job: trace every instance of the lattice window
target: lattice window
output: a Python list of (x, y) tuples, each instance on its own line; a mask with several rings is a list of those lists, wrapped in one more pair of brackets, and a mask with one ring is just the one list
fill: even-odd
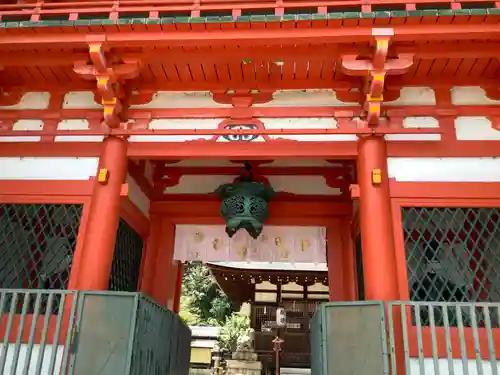
[[(0, 257), (1, 261), (0, 272), (0, 288), (11, 289), (66, 289), (68, 285), (73, 257), (76, 244), (82, 209), (82, 205), (70, 204), (0, 204)], [(56, 314), (59, 304), (57, 299), (61, 296), (56, 296), (51, 306), (52, 311)], [(9, 295), (2, 308), (10, 309)], [(18, 301), (17, 311), (22, 308), (22, 303)], [(45, 308), (45, 301), (42, 305), (43, 313)]]
[(120, 219), (117, 235), (111, 274), (109, 286), (109, 290), (133, 292), (137, 291), (140, 270), (142, 257), (142, 252), (144, 244), (140, 235), (136, 232), (122, 219)]
[(0, 288), (51, 289), (66, 289), (68, 285), (71, 266), (79, 228), (82, 209), (82, 205), (48, 204), (0, 204), (0, 259), (2, 259), (0, 270)]
[(361, 235), (356, 236), (355, 245), (356, 268), (357, 283), (358, 299), (361, 300), (365, 300), (364, 274), (362, 258), (362, 244)]
[[(500, 211), (495, 208), (406, 208), (402, 210), (410, 298), (414, 301), (472, 302), (482, 301), (493, 302), (500, 302)], [(450, 310), (450, 324), (455, 324), (454, 312)], [(424, 313), (422, 319), (423, 325), (429, 322)], [(440, 323), (441, 316), (436, 316), (436, 324)]]

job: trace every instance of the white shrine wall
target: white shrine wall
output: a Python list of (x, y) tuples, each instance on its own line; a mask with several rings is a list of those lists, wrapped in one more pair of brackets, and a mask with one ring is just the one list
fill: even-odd
[(128, 197), (147, 218), (149, 218), (149, 213), (150, 201), (149, 199), (136, 182), (129, 174), (126, 178), (126, 182), (128, 185)]
[[(87, 181), (97, 175), (99, 158), (95, 157), (0, 157), (0, 184), (2, 180), (36, 180), (59, 181)], [(126, 182), (128, 185), (128, 195), (130, 199), (139, 209), (143, 214), (149, 217), (149, 200), (131, 176), (127, 175)]]
[[(500, 182), (500, 161), (495, 158), (422, 158), (390, 157), (388, 161), (390, 177), (400, 181), (441, 181)], [(0, 179), (49, 180), (86, 180), (96, 174), (97, 158), (0, 158)], [(346, 103), (339, 100), (335, 92), (328, 90), (289, 90), (275, 92), (271, 102), (253, 105), (259, 108), (282, 107), (355, 107), (358, 103)], [(50, 101), (50, 92), (31, 92), (25, 94), (17, 104), (9, 106), (0, 106), (0, 111), (30, 111), (30, 118), (16, 120), (12, 129), (32, 131), (34, 136), (27, 137), (5, 136), (0, 138), (0, 142), (39, 142), (41, 137), (35, 134), (45, 126), (43, 120), (32, 118), (36, 110), (48, 110)], [(216, 103), (210, 92), (156, 92), (149, 103), (131, 106), (135, 110), (174, 109), (179, 108), (231, 108), (230, 104)], [(485, 116), (459, 116), (454, 119), (454, 135), (466, 149), (468, 141), (500, 141), (500, 132), (492, 128), (491, 119)], [(295, 129), (299, 128), (322, 129), (335, 129), (339, 125), (334, 117), (278, 118), (259, 118), (267, 129)], [(401, 106), (435, 106), (437, 101), (435, 91), (426, 87), (403, 87), (399, 99), (383, 104), (390, 109), (396, 109)], [(481, 87), (454, 87), (450, 90), (452, 106), (499, 106), (500, 101), (489, 99)], [(152, 129), (217, 129), (223, 118), (186, 119), (162, 118), (150, 120), (148, 127)], [(95, 101), (93, 92), (67, 92), (63, 101), (63, 110), (95, 110), (103, 107)], [(286, 136), (269, 136), (270, 139), (283, 138), (304, 141), (354, 142), (356, 135), (290, 135)], [(403, 119), (404, 128), (422, 128), (439, 129), (439, 118), (427, 116), (408, 116)], [(182, 142), (200, 138), (209, 139), (213, 136), (131, 136), (129, 142)], [(386, 136), (387, 141), (440, 141), (441, 134), (395, 134)], [(137, 184), (128, 176), (130, 197), (145, 214), (148, 210), (149, 203)], [(56, 127), (61, 130), (77, 130), (90, 129), (90, 118), (61, 119)], [(102, 142), (103, 136), (68, 136), (55, 136), (55, 142)], [(252, 142), (264, 142), (263, 137), (259, 137)], [(229, 142), (220, 136), (216, 141)]]
[[(470, 158), (452, 157), (439, 158), (425, 157), (388, 157), (389, 176), (399, 181), (432, 182), (500, 182), (500, 159), (491, 157), (474, 157)], [(98, 157), (0, 157), (0, 181), (5, 180), (53, 180), (86, 181), (97, 174)], [(0, 107), (0, 111), (30, 111), (30, 118), (21, 118), (13, 124), (14, 131), (33, 131), (31, 137), (0, 136), (0, 142), (41, 142), (41, 137), (35, 133), (43, 129), (44, 123), (42, 119), (33, 118), (33, 112), (49, 109), (50, 92), (32, 92), (24, 95), (18, 104)], [(272, 102), (254, 105), (258, 108), (287, 107), (358, 107), (359, 103), (347, 103), (340, 101), (334, 92), (325, 90), (307, 90), (303, 91), (277, 91)], [(229, 109), (232, 105), (216, 103), (209, 92), (157, 92), (150, 103), (132, 106), (132, 110), (145, 110), (187, 108), (200, 108)], [(459, 116), (454, 119), (453, 135), (465, 149), (468, 141), (500, 141), (500, 131), (493, 130), (491, 119), (486, 116)], [(339, 125), (334, 117), (284, 118), (265, 118), (259, 118), (267, 129), (295, 129), (299, 128), (334, 129)], [(392, 110), (402, 106), (436, 107), (436, 94), (431, 88), (404, 87), (398, 100), (383, 104)], [(489, 99), (481, 87), (454, 87), (451, 91), (452, 106), (500, 106), (500, 101)], [(189, 119), (160, 119), (151, 120), (148, 125), (150, 129), (217, 129), (223, 118)], [(100, 110), (102, 106), (96, 103), (92, 92), (71, 92), (64, 95), (63, 110)], [(302, 177), (302, 185), (285, 181), (286, 176), (271, 177), (272, 186), (295, 186), (298, 194), (303, 193), (302, 186), (314, 186), (315, 194), (326, 194), (324, 182)], [(131, 176), (127, 176), (130, 199), (145, 215), (149, 217), (149, 200)], [(326, 135), (298, 136), (270, 136), (270, 138), (285, 138), (302, 141), (355, 142), (356, 135)], [(404, 128), (439, 129), (439, 119), (431, 116), (408, 116), (403, 119)], [(129, 142), (181, 142), (201, 138), (209, 139), (213, 137), (161, 136), (132, 136)], [(59, 120), (57, 130), (82, 130), (91, 128), (89, 118), (81, 117)], [(442, 136), (438, 134), (386, 135), (387, 142), (402, 141), (426, 141), (439, 142)], [(57, 136), (54, 142), (102, 142), (103, 136)], [(189, 179), (186, 175), (178, 186), (168, 193), (185, 193), (188, 188), (195, 189), (200, 186)], [(423, 371), (427, 374), (434, 374), (432, 358), (425, 358)], [(411, 359), (410, 364), (410, 374), (421, 373), (417, 359)], [(461, 361), (454, 361), (455, 373), (461, 374)], [(483, 360), (483, 374), (494, 373)], [(56, 363), (60, 363), (62, 349), (58, 346)], [(475, 365), (471, 362), (468, 373), (475, 374)], [(446, 372), (445, 363), (440, 359), (441, 372)], [(35, 348), (32, 359), (33, 364), (37, 356)], [(264, 142), (263, 136), (253, 142)], [(213, 182), (214, 190), (221, 182)], [(227, 142), (221, 136), (218, 141)], [(331, 152), (336, 152), (333, 144)], [(23, 346), (21, 356), (26, 351)], [(7, 364), (11, 362), (7, 354)], [(0, 353), (6, 350), (0, 347)]]
[(99, 158), (95, 157), (0, 157), (0, 180), (71, 180), (69, 181), (80, 180), (85, 181), (91, 177), (96, 176)]
[[(270, 103), (254, 104), (255, 108), (284, 107), (356, 107), (360, 104), (340, 101), (332, 90), (287, 90), (275, 92)], [(146, 104), (131, 106), (131, 109), (140, 109), (144, 110), (186, 108), (231, 108), (231, 104), (222, 104), (215, 102), (209, 92), (160, 92), (154, 94), (151, 101)], [(491, 122), (487, 117), (475, 116), (460, 116), (455, 119), (455, 132), (457, 140), (500, 140), (499, 132), (490, 127)], [(322, 117), (318, 118), (260, 118), (267, 129), (322, 128), (337, 129), (337, 121), (333, 118)], [(398, 99), (384, 104), (389, 110), (404, 106), (436, 106), (436, 96), (434, 90), (427, 87), (403, 87)], [(500, 105), (500, 101), (489, 99), (481, 87), (454, 87), (450, 90), (452, 104), (458, 106), (489, 106)], [(150, 121), (149, 129), (190, 129), (194, 128), (205, 129), (215, 129), (224, 118), (214, 118), (210, 119), (155, 119)], [(67, 92), (64, 98), (62, 108), (66, 110), (93, 110), (103, 108), (100, 104), (96, 103), (92, 92), (88, 91)], [(0, 110), (45, 110), (49, 108), (50, 92), (29, 92), (24, 95), (18, 104), (7, 106), (0, 106)], [(403, 127), (408, 128), (439, 128), (439, 122), (437, 118), (426, 116), (409, 116), (403, 119)], [(86, 117), (61, 120), (56, 127), (60, 130), (82, 130), (89, 129), (89, 121)], [(281, 136), (282, 138), (297, 139), (303, 141), (329, 140), (336, 141), (352, 141), (357, 138), (353, 135), (318, 135), (314, 136)], [(131, 142), (174, 142), (190, 140), (194, 137), (140, 136), (142, 137), (131, 137)], [(14, 130), (27, 130), (35, 132), (43, 128), (43, 120), (30, 119), (18, 119), (14, 124)], [(408, 134), (406, 135), (388, 135), (387, 140), (440, 140), (440, 134)], [(56, 142), (102, 142), (102, 136), (57, 136)], [(41, 139), (35, 133), (32, 137), (0, 137), (0, 142), (36, 142)]]

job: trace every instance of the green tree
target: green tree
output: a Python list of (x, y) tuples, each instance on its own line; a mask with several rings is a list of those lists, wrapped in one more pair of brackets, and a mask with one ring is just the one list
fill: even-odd
[(192, 301), (191, 303), (191, 298), (183, 295), (181, 295), (180, 306), (179, 315), (184, 322), (189, 325), (198, 325), (200, 324), (200, 320), (199, 316), (192, 312), (191, 308), (190, 308)]
[(221, 330), (221, 334), (219, 340), (220, 345), (221, 349), (224, 349), (233, 352), (236, 350), (238, 338), (244, 335), (250, 326), (250, 320), (248, 316), (240, 312), (234, 312), (227, 318), (225, 323)]
[(231, 301), (223, 292), (218, 285), (209, 268), (200, 262), (190, 262), (184, 267), (183, 284), (180, 311), (179, 315), (185, 320), (187, 324), (210, 325), (222, 326), (226, 322), (226, 318), (234, 311)]

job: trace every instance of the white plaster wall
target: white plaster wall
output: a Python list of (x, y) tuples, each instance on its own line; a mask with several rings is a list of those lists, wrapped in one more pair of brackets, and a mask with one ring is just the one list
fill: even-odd
[(467, 117), (457, 117), (454, 122), (455, 126), (456, 139), (465, 141), (469, 140), (500, 140), (500, 131), (493, 129), (491, 121), (488, 118), (476, 116), (476, 117), (471, 116)]
[(147, 180), (153, 185), (154, 183), (153, 175), (154, 173), (154, 166), (152, 162), (150, 161), (146, 161), (145, 169), (144, 174)]
[[(267, 129), (334, 129), (338, 128), (336, 119), (332, 117), (325, 118), (259, 118), (264, 124)], [(270, 135), (271, 140), (280, 138), (284, 139), (302, 141), (306, 142), (309, 141), (354, 141), (357, 139), (356, 135), (344, 134), (322, 134), (318, 135)]]
[(466, 86), (462, 87), (453, 87), (451, 90), (451, 96), (452, 104), (457, 105), (499, 105), (500, 101), (494, 100), (489, 99), (486, 95), (485, 91), (481, 87), (475, 86)]
[[(299, 129), (303, 128), (310, 129), (337, 129), (337, 121), (332, 117), (327, 118), (259, 118), (267, 129)], [(219, 124), (225, 119), (219, 118), (213, 118), (211, 119), (157, 119), (150, 122), (148, 128), (153, 129), (217, 129)], [(210, 140), (213, 136), (209, 135), (188, 136), (184, 135), (175, 136), (165, 135), (150, 135), (144, 136), (130, 136), (129, 142), (182, 142), (200, 139)], [(281, 138), (285, 139), (305, 141), (356, 141), (356, 135), (326, 134), (318, 135), (269, 135), (271, 139)], [(261, 136), (251, 142), (260, 142), (265, 141)], [(228, 142), (223, 137), (219, 137), (219, 142)]]
[[(409, 129), (439, 129), (439, 123), (437, 119), (432, 117), (425, 117), (408, 117), (404, 118), (403, 123), (403, 127)], [(389, 141), (437, 141), (441, 140), (441, 134), (391, 134), (385, 136), (385, 139)]]
[[(12, 129), (15, 131), (33, 131), (35, 135), (36, 132), (42, 130), (44, 125), (43, 120), (32, 120), (23, 119), (16, 121), (13, 125)], [(34, 135), (32, 136), (25, 136), (21, 137), (11, 136), (0, 137), (0, 142), (36, 142), (40, 141), (41, 137)]]
[[(280, 192), (286, 192), (294, 194), (319, 195), (337, 195), (341, 194), (340, 189), (329, 187), (322, 176), (267, 176), (268, 180), (275, 191)], [(205, 194), (214, 192), (221, 184), (232, 183), (236, 176), (218, 175), (186, 175), (181, 177), (178, 185), (164, 189), (165, 194)]]
[[(57, 126), (57, 130), (86, 130), (90, 129), (88, 120), (84, 119), (69, 119), (60, 121)], [(104, 137), (102, 136), (55, 136), (55, 142), (102, 142)]]
[(96, 175), (98, 163), (98, 158), (88, 157), (76, 158), (78, 157), (64, 157), (60, 158), (54, 157), (24, 157), (0, 157), (0, 180), (87, 180), (92, 176)]
[[(181, 130), (190, 129), (217, 129), (219, 123), (225, 119), (220, 118), (214, 118), (210, 119), (158, 119), (150, 121), (148, 128), (151, 129), (183, 129)], [(129, 137), (129, 142), (182, 142), (199, 139), (211, 139), (212, 135), (206, 136), (189, 136), (149, 135), (144, 136), (133, 136)]]
[(337, 106), (356, 106), (360, 104), (355, 102), (351, 103), (348, 103), (338, 100), (335, 92), (331, 90), (279, 90), (274, 93), (273, 100), (267, 103), (256, 104), (252, 107), (310, 107)]
[[(331, 117), (308, 118), (259, 118), (267, 129), (337, 129), (338, 127), (336, 118)], [(177, 129), (181, 130), (190, 129), (217, 129), (219, 124), (225, 119), (219, 118), (214, 118), (210, 119), (156, 119), (151, 121), (148, 126), (149, 129), (171, 129), (169, 130)], [(276, 134), (274, 135), (269, 135), (269, 139), (285, 139), (305, 142), (316, 141), (330, 141), (334, 142), (345, 141), (356, 141), (357, 136), (353, 134), (327, 134), (305, 135), (284, 135)], [(209, 135), (142, 135), (138, 136), (130, 136), (129, 142), (182, 142), (200, 139), (210, 140), (213, 136)], [(430, 117), (408, 117), (403, 120), (403, 127), (408, 128), (435, 129), (439, 128), (439, 124), (436, 118)], [(415, 140), (438, 141), (442, 138), (440, 134), (396, 134), (385, 136), (389, 140)], [(264, 138), (259, 136), (251, 142), (263, 142)], [(228, 142), (223, 137), (219, 137), (218, 142)]]
[[(64, 351), (64, 346), (60, 345), (56, 346), (52, 345), (46, 345), (45, 350), (42, 352), (39, 345), (33, 345), (31, 353), (27, 375), (59, 375), (60, 373)], [(24, 344), (20, 345), (19, 355), (16, 367), (14, 368), (15, 345), (11, 344), (7, 346), (4, 344), (0, 344), (0, 357), (3, 356), (6, 349), (7, 348), (5, 367), (3, 369), (5, 374), (24, 374), (23, 372), (24, 366), (28, 359), (29, 352), (28, 351), (28, 345)], [(50, 373), (50, 364), (53, 350), (56, 350), (55, 357), (55, 364), (54, 371)], [(37, 373), (36, 369), (38, 358), (42, 353), (43, 357), (41, 371)]]
[(173, 92), (159, 91), (152, 96), (152, 101), (146, 104), (138, 105), (132, 105), (131, 108), (208, 108), (231, 108), (232, 104), (221, 104), (214, 101), (210, 92)]
[(75, 92), (69, 92), (65, 95), (62, 108), (65, 109), (95, 109), (102, 108), (102, 105), (95, 102), (95, 97), (93, 91), (77, 91)]
[[(434, 362), (432, 358), (425, 358), (423, 362), (424, 371), (425, 375), (430, 375), (449, 374), (462, 375), (465, 373), (463, 367), (462, 360), (457, 359), (453, 360), (453, 371), (448, 364), (448, 359), (442, 358), (438, 359), (439, 373), (436, 373), (434, 366)], [(467, 363), (468, 375), (493, 375), (493, 369), (491, 363), (485, 360), (481, 361), (482, 367), (482, 372), (478, 371), (478, 368), (476, 360), (468, 360)], [(409, 375), (421, 375), (419, 360), (415, 358), (410, 358), (410, 368)], [(500, 363), (498, 363), (496, 373), (500, 373)]]
[(388, 160), (388, 170), (390, 178), (394, 178), (398, 181), (417, 181), (440, 182), (500, 182), (500, 159), (496, 158), (420, 158), (390, 157)]
[(400, 96), (397, 100), (390, 102), (384, 103), (384, 106), (416, 106), (435, 105), (436, 103), (435, 93), (434, 90), (428, 87), (403, 87), (400, 92)]
[(133, 178), (129, 175), (127, 175), (126, 180), (129, 189), (128, 196), (129, 198), (145, 216), (149, 218), (149, 212), (150, 202), (147, 196), (143, 192), (139, 186)]
[(8, 106), (0, 106), (0, 109), (5, 110), (26, 110), (47, 109), (49, 105), (51, 95), (47, 92), (29, 92), (24, 94), (19, 103), (14, 105)]

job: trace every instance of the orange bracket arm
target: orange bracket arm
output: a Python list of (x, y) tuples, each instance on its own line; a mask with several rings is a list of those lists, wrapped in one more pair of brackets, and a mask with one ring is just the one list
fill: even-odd
[(79, 62), (74, 64), (74, 71), (87, 79), (95, 79), (97, 82), (97, 90), (101, 97), (101, 102), (103, 106), (103, 112), (104, 124), (111, 128), (117, 128), (123, 119), (122, 116), (124, 107), (123, 102), (125, 95), (123, 88), (123, 81), (134, 78), (139, 74), (140, 65), (139, 61), (127, 61), (112, 65), (106, 55), (107, 49), (105, 43), (101, 42), (89, 42), (89, 54), (91, 63), (85, 62)]
[(381, 104), (383, 101), (384, 88), (386, 76), (390, 74), (403, 74), (410, 68), (413, 63), (413, 55), (409, 54), (398, 54), (398, 57), (394, 59), (387, 58), (390, 43), (393, 33), (393, 29), (373, 29), (372, 33), (374, 37), (374, 52), (371, 60), (367, 59), (358, 59), (358, 55), (346, 55), (342, 56), (342, 67), (344, 72), (349, 75), (361, 76), (365, 78), (365, 98), (363, 107), (366, 112), (366, 117), (364, 121), (367, 125), (373, 127), (379, 124), (381, 113)]

